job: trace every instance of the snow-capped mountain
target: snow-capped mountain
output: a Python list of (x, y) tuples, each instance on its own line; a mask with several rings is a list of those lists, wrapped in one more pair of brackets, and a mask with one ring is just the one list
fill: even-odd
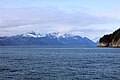
[(30, 32), (20, 35), (23, 37), (32, 37), (36, 38), (40, 37), (44, 37), (44, 35), (41, 35), (39, 32), (38, 34), (34, 32)]
[(96, 45), (95, 43), (86, 37), (82, 37), (77, 35), (67, 34), (68, 33), (62, 34), (58, 32), (50, 33), (46, 34), (42, 34), (33, 32), (29, 32), (24, 34), (8, 37), (3, 37), (5, 38), (3, 39), (1, 39), (2, 38), (3, 38), (2, 36), (0, 39), (0, 46), (1, 45), (76, 45), (87, 46), (91, 46)]
[(36, 33), (32, 31), (33, 32), (29, 32), (21, 35), (21, 37), (34, 37), (35, 38), (46, 37), (46, 36), (59, 38), (61, 37), (65, 38), (74, 36), (75, 35), (64, 33), (64, 34), (57, 32), (45, 34)]

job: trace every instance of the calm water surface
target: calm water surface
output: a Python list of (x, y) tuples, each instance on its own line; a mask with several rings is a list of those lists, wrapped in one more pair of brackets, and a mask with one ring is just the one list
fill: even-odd
[(57, 47), (0, 47), (0, 80), (120, 80), (120, 49), (116, 48), (107, 48), (87, 47), (59, 47), (55, 46)]

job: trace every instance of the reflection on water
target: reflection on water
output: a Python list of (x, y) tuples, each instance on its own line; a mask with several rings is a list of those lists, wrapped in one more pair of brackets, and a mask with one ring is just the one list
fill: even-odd
[(0, 80), (120, 80), (120, 49), (116, 48), (105, 48), (87, 47), (0, 47)]

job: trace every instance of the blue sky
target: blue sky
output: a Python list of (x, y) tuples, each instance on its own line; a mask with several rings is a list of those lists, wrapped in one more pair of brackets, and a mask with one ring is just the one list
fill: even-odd
[(32, 31), (39, 32), (44, 34), (45, 33), (56, 32), (65, 33), (78, 34), (76, 35), (86, 36), (93, 40), (98, 39), (103, 35), (107, 33), (110, 33), (120, 27), (120, 0), (0, 0), (0, 35), (2, 36), (9, 35), (13, 35), (27, 32)]

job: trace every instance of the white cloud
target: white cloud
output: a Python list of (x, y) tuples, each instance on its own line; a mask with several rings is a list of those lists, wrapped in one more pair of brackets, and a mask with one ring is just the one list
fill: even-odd
[[(119, 20), (106, 17), (92, 15), (92, 14), (81, 12), (76, 11), (70, 12), (62, 11), (64, 10), (53, 9), (47, 8), (49, 9), (43, 8), (10, 8), (1, 8), (0, 11), (0, 35), (12, 35), (30, 31), (34, 31), (42, 33), (55, 32), (72, 33), (82, 32), (82, 34), (88, 33), (90, 36), (89, 31), (93, 31), (91, 30), (96, 27), (90, 27), (88, 27), (92, 25), (107, 24), (111, 23), (112, 24), (118, 24), (120, 22)], [(94, 30), (93, 32), (95, 32)], [(86, 32), (87, 31), (89, 32)]]

